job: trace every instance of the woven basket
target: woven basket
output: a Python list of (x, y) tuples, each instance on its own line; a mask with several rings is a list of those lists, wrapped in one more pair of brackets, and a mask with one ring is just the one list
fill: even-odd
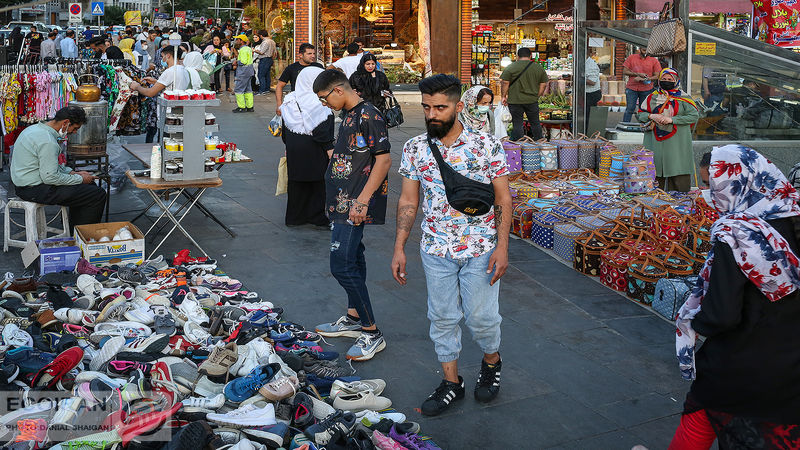
[(505, 137), (502, 143), (506, 157), (506, 161), (508, 166), (508, 170), (513, 173), (520, 172), (522, 171), (522, 166), (521, 145), (515, 142), (508, 140)]
[(531, 217), (535, 209), (525, 203), (521, 203), (515, 205), (512, 211), (512, 233), (520, 237), (527, 239), (531, 237), (532, 222)]
[(578, 150), (578, 145), (575, 141), (567, 140), (555, 140), (550, 142), (557, 146), (558, 150), (558, 158), (559, 168), (563, 170), (579, 169)]
[(624, 173), (626, 161), (630, 158), (630, 155), (622, 154), (612, 155), (611, 164), (608, 177), (611, 180), (618, 182), (624, 181), (625, 171)]
[(609, 178), (612, 164), (612, 160), (614, 156), (622, 155), (622, 152), (615, 147), (610, 147), (598, 151), (599, 156), (598, 169), (598, 175), (602, 178)]
[(522, 167), (525, 172), (538, 172), (541, 168), (541, 152), (538, 144), (531, 138), (526, 136), (517, 141), (521, 146)]
[(651, 151), (644, 148), (639, 148), (632, 153), (637, 159), (646, 163), (647, 170), (648, 174), (651, 178), (655, 179), (656, 175), (656, 170), (654, 162), (654, 153)]
[(668, 271), (657, 261), (647, 256), (636, 258), (629, 262), (627, 278), (628, 282), (626, 292), (629, 297), (642, 303), (648, 305), (652, 304), (656, 285), (659, 279), (668, 278)]
[(554, 237), (553, 230), (554, 225), (558, 223), (563, 222), (563, 218), (549, 212), (532, 213), (532, 225), (531, 238), (533, 242), (542, 247), (548, 249), (552, 249)]
[(541, 170), (545, 171), (548, 170), (559, 170), (558, 155), (558, 148), (554, 145), (547, 143), (540, 143), (539, 147), (541, 155)]
[(596, 147), (597, 147), (596, 141), (591, 140), (585, 137), (584, 137), (575, 141), (578, 146), (578, 167), (594, 170), (597, 165)]
[(579, 216), (575, 218), (575, 223), (585, 229), (594, 230), (604, 226), (608, 223), (608, 220), (601, 216), (596, 214), (588, 214), (590, 215)]
[(575, 249), (575, 239), (586, 231), (575, 223), (568, 222), (554, 225), (554, 237), (553, 250), (556, 255), (565, 261), (573, 261)]

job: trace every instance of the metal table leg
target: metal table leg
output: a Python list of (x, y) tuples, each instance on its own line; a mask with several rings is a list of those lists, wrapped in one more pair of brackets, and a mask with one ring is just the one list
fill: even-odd
[[(155, 201), (162, 208), (163, 212), (159, 219), (165, 215), (172, 221), (174, 225), (171, 230), (167, 233), (161, 241), (152, 251), (150, 258), (152, 258), (158, 250), (174, 231), (177, 228), (191, 241), (193, 245), (199, 249), (207, 258), (209, 254), (201, 247), (180, 223), (192, 209), (202, 195), (206, 190), (206, 188), (201, 188), (192, 202), (186, 209), (184, 213), (178, 219), (170, 212), (169, 207), (164, 205), (164, 204), (153, 191), (148, 190)], [(180, 195), (180, 192), (182, 192), (186, 189), (180, 189), (179, 195), (176, 196), (176, 200)], [(170, 206), (174, 203), (174, 199), (170, 204)], [(148, 232), (152, 230), (153, 226)]]

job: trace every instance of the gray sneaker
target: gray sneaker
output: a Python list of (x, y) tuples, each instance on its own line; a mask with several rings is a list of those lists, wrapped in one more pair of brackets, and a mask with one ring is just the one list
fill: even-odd
[(318, 325), (315, 329), (317, 333), (325, 337), (347, 337), (358, 338), (361, 333), (361, 324), (351, 321), (346, 315), (339, 318), (336, 322)]
[(348, 351), (345, 359), (357, 361), (365, 361), (373, 358), (375, 354), (385, 349), (386, 345), (385, 340), (382, 334), (376, 337), (373, 334), (362, 332), (353, 346)]
[(352, 372), (346, 368), (341, 366), (334, 362), (325, 360), (320, 360), (318, 361), (308, 362), (304, 363), (304, 369), (307, 374), (313, 374), (319, 377), (324, 377), (337, 378), (352, 375)]

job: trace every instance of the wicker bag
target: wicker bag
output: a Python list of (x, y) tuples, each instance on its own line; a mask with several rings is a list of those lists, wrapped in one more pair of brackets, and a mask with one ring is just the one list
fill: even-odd
[(558, 150), (558, 157), (559, 169), (566, 170), (570, 170), (579, 168), (578, 151), (578, 145), (575, 141), (567, 140), (556, 140), (550, 142), (557, 146)]
[(625, 165), (630, 156), (626, 154), (619, 154), (611, 156), (611, 164), (609, 172), (608, 179), (618, 182), (623, 182), (625, 177)]
[(521, 143), (522, 167), (525, 172), (538, 172), (541, 168), (541, 152), (539, 148), (539, 144), (535, 142), (532, 138), (526, 136), (516, 142)]
[(578, 146), (578, 167), (594, 170), (597, 164), (596, 149), (597, 146), (596, 141), (591, 140), (583, 136), (582, 138), (575, 141)]
[(573, 261), (575, 250), (575, 239), (586, 231), (574, 222), (566, 222), (554, 225), (554, 233), (553, 250), (556, 255), (565, 261), (569, 262)]
[(540, 143), (539, 145), (541, 156), (541, 170), (546, 171), (559, 170), (558, 157), (558, 147), (549, 143)]
[(526, 203), (521, 203), (514, 206), (512, 213), (512, 233), (522, 238), (529, 239), (531, 236), (532, 223), (531, 219), (534, 209)]
[(506, 139), (505, 137), (502, 143), (505, 152), (508, 168), (510, 172), (514, 173), (522, 171), (522, 167), (521, 144)]
[(630, 231), (627, 226), (619, 222), (613, 221), (615, 222), (610, 222), (606, 225), (597, 229), (597, 233), (607, 242), (611, 244), (618, 244), (630, 237)]
[(533, 242), (542, 247), (548, 249), (552, 249), (553, 247), (554, 233), (553, 228), (555, 224), (563, 222), (563, 218), (549, 212), (532, 213), (532, 225), (531, 238)]
[(650, 221), (646, 214), (645, 210), (642, 208), (633, 207), (619, 214), (617, 220), (626, 226), (635, 234), (641, 234), (642, 231), (647, 231), (650, 227)]
[(642, 148), (633, 151), (633, 155), (640, 161), (644, 161), (647, 167), (647, 171), (650, 176), (655, 180), (656, 174), (656, 170), (654, 162), (654, 153), (648, 149)]
[(575, 218), (575, 223), (579, 226), (585, 229), (590, 230), (594, 230), (604, 226), (608, 223), (608, 220), (601, 216), (596, 214), (587, 214), (589, 215), (579, 216)]
[(538, 195), (538, 190), (536, 186), (532, 183), (520, 180), (517, 180), (511, 183), (510, 182), (510, 187), (516, 190), (517, 195), (516, 197), (521, 201), (525, 201), (531, 198), (536, 198)]
[(708, 204), (702, 196), (699, 196), (695, 199), (692, 214), (696, 220), (700, 220), (702, 218), (714, 222), (719, 219), (719, 213), (712, 207)]
[(600, 272), (601, 258), (602, 252), (609, 247), (608, 242), (600, 235), (595, 231), (587, 231), (575, 238), (575, 247), (573, 267), (579, 272), (591, 276), (599, 276)]
[(650, 255), (660, 263), (667, 271), (670, 277), (680, 277), (689, 276), (694, 273), (694, 261), (686, 249), (679, 244), (674, 242), (665, 242), (659, 249)]
[(654, 179), (649, 176), (641, 177), (626, 177), (624, 181), (624, 189), (625, 193), (634, 194), (642, 194), (648, 192), (654, 188)]
[(550, 211), (554, 214), (560, 216), (563, 220), (567, 221), (571, 221), (575, 219), (580, 216), (585, 216), (587, 212), (577, 207), (567, 204), (563, 205), (557, 206)]
[(652, 303), (657, 283), (660, 279), (667, 278), (668, 274), (667, 270), (655, 260), (646, 256), (633, 259), (628, 265), (628, 271), (627, 278), (628, 282), (627, 289), (627, 295), (631, 298), (640, 302), (648, 305)]

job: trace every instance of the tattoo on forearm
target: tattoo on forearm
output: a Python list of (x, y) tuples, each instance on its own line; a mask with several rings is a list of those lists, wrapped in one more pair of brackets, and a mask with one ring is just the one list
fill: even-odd
[(397, 229), (408, 232), (412, 230), (415, 220), (417, 207), (408, 205), (404, 206), (400, 206), (398, 209), (397, 218)]
[(495, 219), (495, 224), (497, 229), (501, 228), (503, 211), (502, 205), (495, 205), (494, 207)]

